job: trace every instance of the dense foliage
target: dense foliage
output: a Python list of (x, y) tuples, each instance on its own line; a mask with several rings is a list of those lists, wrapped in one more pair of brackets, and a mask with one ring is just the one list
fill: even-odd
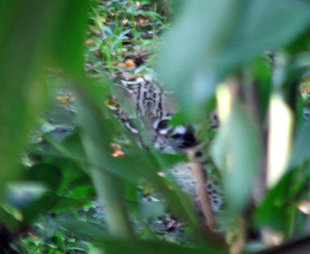
[[(277, 253), (307, 252), (310, 248), (306, 244), (309, 237), (309, 160), (310, 156), (309, 103), (309, 52), (310, 4), (305, 1), (273, 0), (229, 1), (203, 0), (170, 2), (165, 0), (149, 1), (115, 0), (25, 0), (0, 1), (0, 194), (0, 253)], [(220, 232), (214, 233), (205, 228), (187, 196), (181, 192), (173, 182), (159, 176), (156, 172), (169, 168), (177, 162), (187, 160), (184, 156), (164, 154), (151, 148), (151, 153), (141, 149), (130, 134), (112, 115), (108, 98), (114, 89), (111, 80), (121, 73), (125, 79), (154, 72), (167, 89), (172, 91), (180, 109), (171, 124), (194, 124), (201, 140), (207, 143), (205, 152), (215, 163), (222, 174), (225, 197), (225, 211), (219, 214)], [(221, 126), (215, 134), (205, 125), (206, 115), (214, 109), (217, 104)], [(160, 189), (160, 194), (148, 194)]]

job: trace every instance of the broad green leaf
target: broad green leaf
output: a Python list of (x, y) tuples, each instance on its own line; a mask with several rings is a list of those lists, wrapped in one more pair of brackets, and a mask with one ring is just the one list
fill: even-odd
[(133, 237), (133, 233), (129, 221), (127, 211), (125, 207), (121, 182), (119, 178), (107, 170), (103, 170), (99, 165), (104, 165), (108, 168), (112, 164), (111, 162), (112, 156), (110, 147), (115, 129), (112, 128), (111, 122), (91, 100), (87, 91), (83, 91), (83, 87), (77, 87), (77, 92), (80, 99), (80, 104), (78, 112), (77, 111), (82, 130), (82, 142), (87, 156), (91, 164), (89, 168), (90, 175), (94, 184), (99, 200), (104, 204), (106, 204), (105, 208), (106, 216), (106, 221), (109, 232), (113, 235), (125, 239), (129, 239)]
[(55, 24), (53, 34), (51, 33), (50, 43), (52, 48), (51, 57), (54, 57), (57, 62), (71, 75), (78, 76), (82, 76), (83, 72), (84, 60), (83, 54), (84, 52), (84, 43), (87, 24), (88, 12), (90, 11), (89, 6), (89, 2), (82, 0), (66, 0), (64, 1), (60, 1), (61, 5), (59, 9), (60, 14)]
[(251, 59), (266, 50), (271, 50), (286, 45), (294, 40), (308, 28), (310, 23), (310, 18), (308, 14), (310, 10), (310, 3), (306, 1), (298, 0), (294, 2), (293, 6), (289, 0), (276, 0), (272, 1), (264, 0), (256, 0), (254, 1), (248, 1), (240, 14), (238, 23), (234, 29), (234, 31), (221, 60), (227, 64), (236, 64), (244, 62)]
[(197, 119), (204, 111), (203, 107), (206, 99), (213, 95), (215, 85), (217, 81), (215, 75), (214, 69), (217, 65), (219, 57), (230, 38), (230, 36), (238, 19), (238, 14), (241, 7), (241, 1), (237, 0), (227, 1), (224, 3), (214, 0), (196, 0), (194, 1), (183, 1), (183, 7), (179, 14), (174, 26), (164, 39), (160, 52), (158, 66), (160, 76), (167, 84), (172, 89), (181, 105), (182, 110), (188, 119)]
[(42, 65), (43, 57), (46, 52), (46, 34), (49, 29), (50, 22), (53, 20), (55, 9), (52, 1), (39, 1), (33, 0), (22, 2), (12, 0), (10, 4), (3, 5), (1, 1), (0, 9), (4, 8), (5, 12), (10, 14), (0, 18), (1, 35), (0, 40), (0, 64), (2, 67), (0, 70), (0, 135), (1, 142), (0, 147), (0, 162), (1, 166), (0, 177), (0, 190), (2, 189), (6, 181), (15, 177), (19, 173), (17, 165), (27, 140), (27, 136), (30, 130), (34, 125), (34, 119), (44, 106), (46, 98), (46, 85), (42, 77), (43, 72)]
[(40, 215), (44, 214), (52, 209), (53, 206), (58, 202), (60, 198), (55, 195), (51, 192), (47, 192), (45, 195), (38, 200), (36, 200), (27, 206), (24, 207), (21, 211), (23, 215), (23, 218), (22, 225), (27, 226), (31, 225)]
[(17, 163), (20, 158), (30, 130), (34, 126), (35, 120), (45, 104), (47, 97), (46, 85), (44, 79), (45, 69), (52, 59), (67, 69), (71, 74), (78, 75), (83, 71), (83, 56), (82, 51), (84, 34), (87, 18), (87, 1), (58, 0), (54, 1), (50, 0), (43, 1), (37, 0), (23, 1), (13, 0), (8, 3), (1, 1), (0, 11), (7, 14), (1, 16), (0, 21), (1, 34), (0, 41), (0, 63), (2, 67), (0, 71), (0, 117), (1, 121), (0, 128), (0, 137), (1, 141), (0, 150), (1, 155), (0, 160), (2, 167), (0, 174), (0, 189), (2, 189), (5, 182), (18, 175)]
[(29, 168), (25, 169), (26, 173), (26, 176), (22, 179), (25, 180), (32, 181), (41, 183), (45, 185), (49, 190), (53, 191), (57, 191), (58, 188), (61, 183), (62, 179), (62, 174), (59, 168), (46, 164), (37, 164)]
[[(72, 198), (77, 198), (77, 196), (81, 191), (78, 190), (79, 187), (86, 188), (87, 192), (92, 196), (94, 196), (94, 192), (95, 191), (91, 190), (92, 183), (89, 176), (89, 172), (85, 172), (85, 171), (78, 163), (73, 160), (57, 156), (45, 156), (43, 162), (52, 166), (56, 166), (60, 169), (63, 176), (58, 188), (54, 190), (59, 195), (71, 195)], [(89, 190), (88, 187), (86, 187), (89, 186)]]
[(310, 23), (310, 18), (308, 14), (310, 10), (310, 3), (298, 0), (292, 5), (290, 0), (277, 0), (273, 1), (263, 0), (246, 1), (244, 2), (235, 0), (223, 3), (213, 0), (197, 0), (183, 3), (183, 8), (180, 12), (174, 26), (168, 33), (162, 46), (158, 64), (158, 68), (163, 79), (175, 94), (184, 115), (184, 120), (198, 120), (204, 112), (204, 107), (207, 100), (212, 97), (217, 83), (233, 70), (238, 68), (266, 50), (270, 50), (284, 46), (293, 41), (307, 29)]
[(0, 219), (1, 223), (5, 224), (12, 229), (19, 229), (17, 228), (21, 225), (21, 221), (19, 216), (15, 216), (9, 212), (1, 206), (0, 209)]
[(54, 220), (56, 221), (56, 222), (69, 232), (74, 234), (82, 238), (87, 240), (92, 241), (103, 238), (107, 238), (108, 234), (102, 226), (89, 221), (85, 222), (85, 221), (69, 218), (67, 218), (63, 216)]
[(54, 204), (54, 206), (50, 208), (50, 211), (57, 213), (70, 212), (77, 209), (82, 207), (83, 204), (84, 206), (87, 200), (79, 199), (75, 199), (67, 197), (59, 197), (58, 201)]
[[(162, 154), (157, 151), (150, 152), (146, 152), (136, 147), (134, 151), (124, 148), (125, 155), (118, 157), (111, 157), (113, 151), (111, 147), (109, 147), (108, 156), (110, 167), (107, 167), (106, 164), (101, 164), (95, 165), (101, 168), (132, 182), (133, 184), (137, 184), (141, 183), (141, 179), (145, 173), (144, 174), (146, 168), (154, 172), (168, 168), (181, 161), (185, 160), (185, 157), (181, 155), (167, 154)], [(53, 152), (53, 151), (46, 153), (39, 153), (40, 155), (45, 156), (45, 160), (48, 164), (61, 165), (67, 160), (67, 162), (71, 161), (78, 169), (83, 168), (85, 173), (89, 174), (88, 167), (92, 165), (86, 157), (83, 146), (82, 148), (80, 133), (76, 133), (61, 142), (56, 140), (49, 136), (44, 136), (54, 147), (57, 151)], [(109, 118), (109, 124), (112, 126), (119, 123)], [(72, 170), (74, 170), (74, 166), (66, 165), (67, 166), (62, 166), (64, 171), (68, 167), (73, 167)], [(116, 128), (111, 128), (115, 130), (121, 127), (120, 125)], [(63, 157), (63, 161), (59, 158), (56, 157)], [(139, 159), (143, 156), (143, 160)], [(125, 167), (128, 170), (124, 170)]]

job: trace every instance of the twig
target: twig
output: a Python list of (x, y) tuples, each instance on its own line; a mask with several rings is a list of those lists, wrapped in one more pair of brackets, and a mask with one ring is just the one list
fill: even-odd
[[(188, 164), (191, 170), (191, 171), (196, 183), (196, 188), (199, 201), (200, 202), (202, 211), (207, 227), (211, 230), (214, 228), (215, 224), (215, 220), (210, 202), (210, 200), (206, 187), (206, 178), (205, 173), (202, 167), (199, 163), (195, 162), (192, 162)], [(191, 156), (189, 155), (189, 157), (193, 157)]]

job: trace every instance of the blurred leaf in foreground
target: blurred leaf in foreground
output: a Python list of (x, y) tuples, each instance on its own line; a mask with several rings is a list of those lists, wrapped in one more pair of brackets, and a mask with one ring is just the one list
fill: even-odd
[[(11, 1), (1, 1), (0, 28), (1, 32), (0, 39), (0, 104), (0, 137), (1, 141), (0, 148), (0, 162), (2, 169), (0, 173), (0, 191), (6, 182), (18, 174), (17, 162), (19, 161), (31, 128), (34, 126), (36, 117), (41, 111), (47, 100), (47, 88), (44, 77), (46, 67), (50, 64), (52, 59), (57, 61), (72, 74), (77, 75), (83, 71), (83, 56), (82, 52), (84, 31), (87, 19), (87, 1), (35, 0), (23, 1), (13, 0)], [(60, 56), (55, 58), (55, 52), (60, 52)]]
[(297, 209), (298, 201), (302, 200), (307, 197), (308, 189), (308, 183), (310, 178), (309, 167), (296, 167), (285, 174), (281, 179), (273, 188), (269, 190), (265, 197), (263, 201), (256, 210), (254, 214), (255, 224), (258, 226), (270, 225), (274, 229), (284, 231), (287, 235), (291, 231), (294, 226), (295, 215), (298, 211)]
[(232, 212), (232, 215), (242, 212), (251, 196), (254, 180), (261, 166), (262, 152), (262, 143), (259, 130), (253, 123), (255, 122), (247, 110), (239, 103), (235, 101), (230, 90), (236, 84), (237, 80), (232, 80), (226, 84), (219, 85), (217, 96), (220, 103), (219, 111), (222, 124), (221, 128), (214, 141), (212, 149), (213, 158), (218, 166), (222, 171), (224, 178), (225, 192), (227, 199), (228, 211)]
[(290, 167), (294, 167), (309, 160), (310, 156), (310, 127), (309, 123), (305, 122), (299, 127), (297, 131), (295, 140), (292, 153), (291, 160), (289, 165)]
[(291, 42), (306, 30), (310, 22), (310, 3), (298, 0), (292, 5), (290, 0), (263, 0), (241, 1), (236, 0), (223, 3), (215, 0), (196, 0), (183, 2), (183, 8), (180, 12), (172, 31), (166, 35), (166, 39), (161, 48), (158, 65), (161, 76), (167, 84), (174, 92), (184, 114), (184, 120), (199, 119), (204, 112), (204, 107), (206, 100), (213, 96), (216, 84), (232, 71), (251, 60), (256, 56), (266, 50), (271, 50), (285, 45)]
[(99, 247), (101, 246), (106, 253), (111, 254), (119, 254), (123, 253), (134, 254), (138, 253), (159, 254), (157, 253), (173, 254), (177, 253), (184, 254), (194, 254), (205, 253), (220, 254), (229, 253), (224, 250), (220, 250), (214, 246), (209, 246), (193, 248), (187, 247), (182, 246), (161, 241), (157, 242), (153, 241), (121, 241), (107, 240), (107, 239), (96, 245)]
[(46, 85), (42, 78), (42, 68), (41, 63), (45, 49), (44, 45), (46, 42), (44, 38), (45, 33), (48, 29), (50, 20), (55, 10), (51, 1), (29, 1), (25, 2), (15, 1), (10, 1), (10, 4), (1, 5), (0, 9), (4, 8), (7, 12), (13, 14), (9, 16), (5, 15), (0, 18), (0, 63), (1, 67), (0, 72), (0, 141), (0, 162), (1, 166), (0, 177), (0, 191), (5, 182), (13, 177), (17, 175), (17, 163), (20, 159), (23, 147), (26, 143), (30, 128), (34, 126), (34, 117), (39, 113), (43, 106), (46, 99)]
[(219, 55), (226, 44), (232, 32), (232, 28), (237, 21), (241, 1), (237, 0), (227, 1), (224, 5), (220, 2), (215, 0), (196, 0), (194, 1), (184, 1), (182, 10), (180, 11), (174, 27), (167, 35), (160, 51), (158, 67), (162, 78), (166, 81), (168, 86), (172, 88), (177, 98), (181, 103), (181, 108), (189, 119), (196, 119), (204, 111), (201, 106), (205, 104), (205, 99), (213, 95), (215, 82), (216, 82), (213, 70), (218, 60)]

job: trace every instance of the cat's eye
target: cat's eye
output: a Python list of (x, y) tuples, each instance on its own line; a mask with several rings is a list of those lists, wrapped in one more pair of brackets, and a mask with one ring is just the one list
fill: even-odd
[(157, 127), (157, 131), (158, 130), (166, 129), (168, 126), (168, 120), (162, 120), (158, 123)]

